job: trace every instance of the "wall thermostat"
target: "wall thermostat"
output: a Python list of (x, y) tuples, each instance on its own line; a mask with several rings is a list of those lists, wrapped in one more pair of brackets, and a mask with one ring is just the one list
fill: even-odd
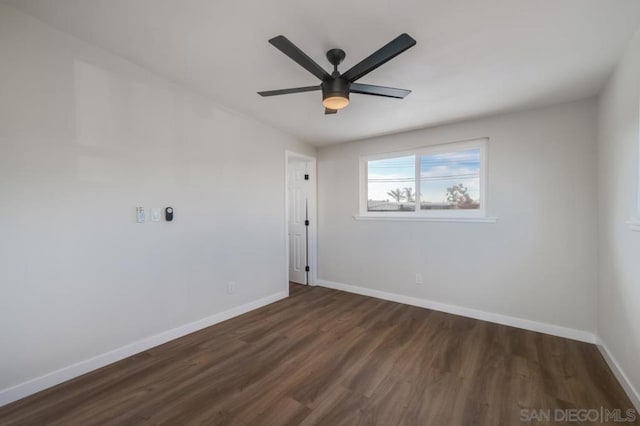
[(173, 208), (171, 207), (167, 207), (165, 210), (165, 220), (169, 222), (173, 220)]

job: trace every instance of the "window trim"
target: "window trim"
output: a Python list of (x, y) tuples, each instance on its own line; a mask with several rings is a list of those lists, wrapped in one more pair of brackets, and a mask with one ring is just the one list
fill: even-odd
[[(359, 214), (353, 218), (365, 220), (373, 220), (377, 219), (390, 220), (433, 221), (439, 222), (443, 221), (470, 222), (495, 222), (496, 218), (487, 217), (488, 147), (489, 137), (445, 143), (429, 145), (398, 151), (361, 156), (359, 160)], [(470, 149), (480, 149), (480, 208), (471, 210), (420, 210), (420, 203), (416, 201), (416, 209), (412, 212), (369, 212), (367, 208), (368, 202), (368, 169), (367, 165), (369, 161), (416, 155), (415, 182), (415, 191), (419, 198), (420, 188), (420, 158), (424, 155), (431, 155), (468, 150)]]

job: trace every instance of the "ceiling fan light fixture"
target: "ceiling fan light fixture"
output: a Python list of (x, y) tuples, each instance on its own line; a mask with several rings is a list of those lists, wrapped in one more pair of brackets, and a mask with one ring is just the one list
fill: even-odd
[(326, 54), (327, 60), (333, 65), (334, 71), (330, 74), (283, 35), (276, 36), (268, 41), (272, 45), (323, 82), (319, 85), (258, 92), (263, 97), (322, 90), (322, 102), (325, 109), (325, 115), (333, 114), (349, 105), (349, 94), (353, 93), (402, 99), (412, 91), (403, 89), (357, 83), (356, 81), (415, 45), (416, 41), (408, 34), (403, 33), (355, 65), (343, 74), (338, 71), (338, 66), (344, 59), (346, 55), (342, 49), (330, 49)]
[(339, 110), (349, 106), (349, 95), (350, 83), (347, 81), (340, 78), (335, 78), (333, 79), (322, 83), (323, 106), (327, 109), (334, 110)]
[(343, 109), (349, 105), (349, 100), (348, 96), (340, 95), (336, 96), (330, 96), (323, 99), (323, 106), (328, 109), (335, 110)]

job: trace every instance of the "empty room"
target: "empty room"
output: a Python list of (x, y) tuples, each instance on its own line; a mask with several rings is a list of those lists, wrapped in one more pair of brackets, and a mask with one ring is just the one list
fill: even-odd
[(0, 0), (0, 425), (437, 425), (640, 425), (640, 0), (396, 0), (345, 1), (269, 0)]

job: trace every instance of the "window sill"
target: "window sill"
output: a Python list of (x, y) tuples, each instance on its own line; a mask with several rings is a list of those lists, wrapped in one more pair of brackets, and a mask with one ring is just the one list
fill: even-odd
[[(496, 217), (419, 217), (415, 216), (411, 217), (387, 216), (367, 216), (355, 215), (352, 217), (356, 220), (371, 221), (396, 221), (419, 222), (453, 222), (476, 223), (496, 223), (499, 219)], [(638, 226), (640, 226), (639, 222)]]
[(632, 231), (636, 231), (640, 232), (640, 220), (630, 220), (632, 221), (627, 221), (626, 223)]

